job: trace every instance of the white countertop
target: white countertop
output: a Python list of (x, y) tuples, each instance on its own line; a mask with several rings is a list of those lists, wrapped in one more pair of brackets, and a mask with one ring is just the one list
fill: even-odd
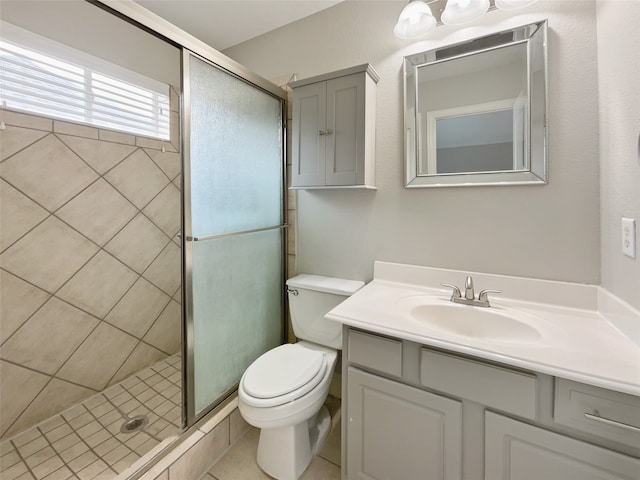
[[(443, 349), (630, 394), (640, 395), (640, 345), (634, 342), (640, 329), (640, 313), (614, 299), (594, 286), (476, 273), (472, 273), (477, 292), (481, 289), (502, 289), (504, 294), (490, 296), (491, 310), (496, 313), (515, 311), (540, 333), (541, 338), (536, 341), (485, 340), (460, 335), (433, 327), (412, 317), (409, 313), (412, 298), (429, 298), (436, 302), (447, 303), (451, 295), (450, 289), (439, 286), (440, 282), (463, 286), (467, 272), (376, 262), (374, 280), (328, 313), (326, 318), (354, 327)], [(603, 307), (616, 313), (607, 315)], [(461, 308), (477, 309), (482, 307), (461, 306)]]

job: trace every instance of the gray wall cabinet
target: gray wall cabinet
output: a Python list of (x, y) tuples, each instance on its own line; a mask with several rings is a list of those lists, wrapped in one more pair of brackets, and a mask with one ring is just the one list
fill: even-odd
[(369, 64), (294, 82), (289, 85), (293, 90), (292, 147), (292, 188), (375, 188), (375, 124), (376, 96), (375, 89), (378, 77)]
[(640, 398), (634, 396), (423, 346), (413, 342), (375, 334), (344, 326), (343, 363), (342, 480), (627, 480), (640, 480)]

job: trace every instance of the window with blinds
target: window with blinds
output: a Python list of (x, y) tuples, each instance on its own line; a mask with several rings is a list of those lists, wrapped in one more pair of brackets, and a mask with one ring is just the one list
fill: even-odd
[[(95, 57), (90, 58), (91, 69), (4, 39), (0, 40), (0, 100), (4, 108), (22, 111), (163, 140), (170, 139), (169, 86), (148, 78), (144, 78), (144, 86), (98, 71), (94, 65), (103, 65), (102, 72), (121, 71), (125, 70)], [(139, 74), (130, 71), (128, 77), (141, 78)]]

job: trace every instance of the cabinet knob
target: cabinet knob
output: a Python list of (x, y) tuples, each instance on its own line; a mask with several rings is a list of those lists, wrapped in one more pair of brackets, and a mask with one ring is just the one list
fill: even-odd
[(321, 136), (328, 135), (330, 135), (334, 133), (333, 130), (329, 129), (325, 130), (319, 130), (318, 134)]
[(321, 136), (324, 136), (325, 135), (325, 131), (323, 130), (319, 130), (318, 134)]

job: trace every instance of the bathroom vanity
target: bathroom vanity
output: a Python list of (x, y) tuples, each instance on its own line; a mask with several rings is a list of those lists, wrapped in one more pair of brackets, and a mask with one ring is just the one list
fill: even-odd
[(638, 324), (637, 312), (616, 304), (615, 326), (600, 310), (612, 309), (615, 301), (597, 287), (473, 273), (474, 281), (483, 288), (500, 289), (505, 293), (493, 297), (489, 308), (451, 304), (449, 292), (438, 285), (442, 282), (462, 284), (467, 273), (376, 262), (374, 281), (333, 310), (326, 317), (343, 324), (343, 478), (388, 480), (493, 479), (639, 479), (640, 471), (640, 347), (629, 338)]

